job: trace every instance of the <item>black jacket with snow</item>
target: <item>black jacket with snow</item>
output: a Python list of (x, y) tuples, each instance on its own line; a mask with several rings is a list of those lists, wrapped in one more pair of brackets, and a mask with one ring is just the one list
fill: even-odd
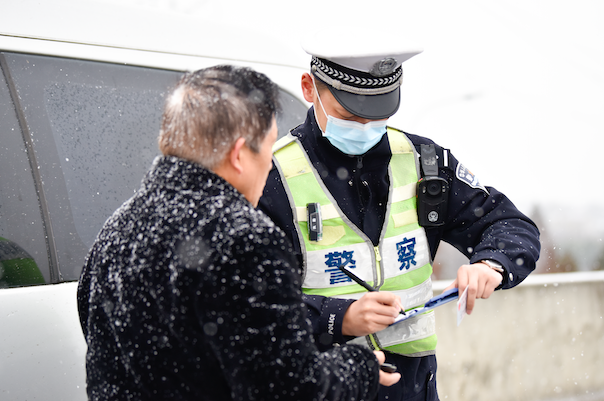
[(350, 346), (340, 347), (326, 353), (319, 353), (313, 341), (300, 290), (300, 272), (289, 241), (265, 214), (257, 210), (237, 191), (223, 179), (198, 165), (173, 157), (159, 157), (143, 181), (141, 189), (106, 221), (87, 258), (78, 286), (78, 305), (81, 324), (87, 343), (87, 390), (91, 400), (264, 400), (373, 399), (378, 389), (378, 366), (370, 350)]

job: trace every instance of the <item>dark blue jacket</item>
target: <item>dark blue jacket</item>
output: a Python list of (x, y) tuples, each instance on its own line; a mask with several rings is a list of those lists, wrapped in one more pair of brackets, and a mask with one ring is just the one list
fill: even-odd
[[(449, 151), (435, 144), (439, 167), (439, 175), (449, 182), (450, 188), (446, 224), (440, 227), (426, 229), (431, 255), (435, 256), (440, 240), (448, 242), (469, 258), (472, 263), (484, 259), (498, 260), (506, 270), (503, 288), (510, 288), (520, 283), (534, 268), (539, 255), (539, 233), (534, 223), (517, 209), (507, 197), (492, 187), (488, 187), (488, 193), (482, 189), (473, 187), (457, 176), (458, 161)], [(360, 156), (346, 155), (334, 147), (322, 136), (311, 107), (304, 123), (292, 130), (292, 134), (300, 140), (314, 167), (346, 216), (355, 224), (377, 245), (383, 225), (386, 211), (389, 187), (387, 169), (391, 154), (386, 134), (379, 143), (365, 154)], [(305, 296), (316, 337), (320, 343), (326, 346), (347, 340), (341, 333), (342, 319), (351, 301), (314, 296)], [(281, 227), (292, 241), (301, 261), (299, 240), (294, 225), (292, 211), (278, 172), (274, 167), (270, 173), (259, 207)], [(419, 153), (421, 144), (434, 144), (431, 140), (410, 134), (406, 134)], [(334, 336), (326, 336), (328, 325), (335, 325)], [(428, 364), (435, 369), (435, 362)]]

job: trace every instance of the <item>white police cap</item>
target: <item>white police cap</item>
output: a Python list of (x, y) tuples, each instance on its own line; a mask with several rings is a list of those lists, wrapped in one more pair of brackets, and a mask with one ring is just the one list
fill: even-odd
[(371, 119), (379, 119), (391, 117), (398, 110), (400, 103), (400, 88), (402, 81), (402, 63), (423, 51), (419, 48), (400, 45), (400, 39), (388, 35), (372, 38), (368, 35), (340, 40), (333, 34), (329, 34), (323, 31), (307, 39), (303, 44), (303, 49), (312, 56), (311, 63), (311, 73), (326, 84), (338, 102), (350, 112), (360, 117)]

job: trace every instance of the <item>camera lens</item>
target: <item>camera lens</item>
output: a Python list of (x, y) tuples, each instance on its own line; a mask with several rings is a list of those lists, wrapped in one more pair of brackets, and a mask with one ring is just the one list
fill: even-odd
[(427, 186), (427, 191), (429, 195), (434, 196), (439, 195), (441, 192), (441, 184), (437, 182), (429, 182)]

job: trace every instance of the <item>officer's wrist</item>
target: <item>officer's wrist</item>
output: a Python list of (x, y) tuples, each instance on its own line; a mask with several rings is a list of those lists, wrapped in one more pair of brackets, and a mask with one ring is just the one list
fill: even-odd
[(489, 259), (483, 259), (485, 260), (480, 260), (479, 263), (483, 263), (491, 269), (501, 274), (501, 282), (497, 288), (495, 289), (497, 290), (503, 287), (505, 280), (506, 273), (505, 269), (502, 264), (497, 261)]

